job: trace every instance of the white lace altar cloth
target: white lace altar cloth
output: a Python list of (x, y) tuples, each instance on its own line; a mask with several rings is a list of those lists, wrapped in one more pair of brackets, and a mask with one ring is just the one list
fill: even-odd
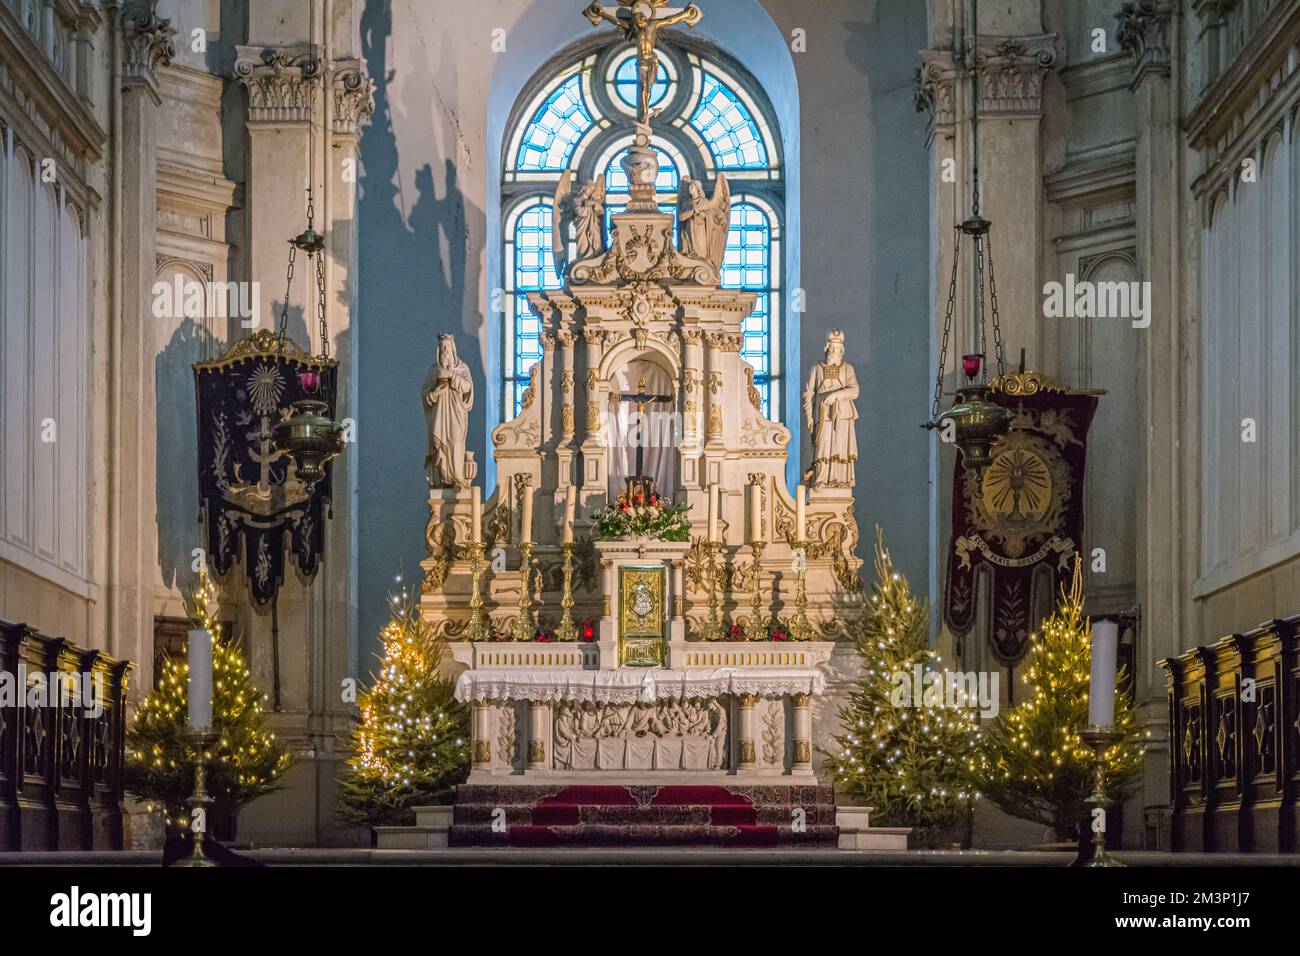
[(623, 704), (669, 700), (712, 698), (727, 694), (773, 698), (797, 694), (821, 695), (825, 689), (825, 676), (820, 670), (807, 668), (757, 669), (718, 668), (683, 671), (675, 670), (622, 668), (617, 670), (581, 671), (478, 669), (464, 672), (458, 678), (455, 695), (458, 701), (567, 701)]

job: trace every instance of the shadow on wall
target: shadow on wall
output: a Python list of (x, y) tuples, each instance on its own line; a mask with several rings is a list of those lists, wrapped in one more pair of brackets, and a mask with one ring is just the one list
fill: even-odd
[(163, 585), (184, 592), (192, 580), (193, 549), (202, 545), (198, 516), (196, 400), (192, 364), (216, 354), (221, 349), (210, 332), (190, 318), (184, 318), (172, 332), (166, 344), (155, 357), (156, 441), (156, 483), (158, 559)]
[[(459, 187), (455, 160), (443, 157), (437, 178), (435, 162), (419, 166), (414, 183), (415, 203), (408, 207), (409, 185), (402, 183), (393, 115), (421, 142), (439, 143), (440, 101), (455, 101), (455, 75), (448, 75), (449, 55), (437, 78), (427, 57), (413, 56), (402, 74), (403, 101), (393, 102), (393, 73), (387, 61), (387, 46), (392, 34), (391, 4), (374, 0), (367, 3), (361, 20), (362, 54), (376, 83), (375, 112), (361, 139), (357, 337), (358, 643), (360, 672), (365, 674), (379, 645), (378, 633), (387, 618), (384, 598), (400, 565), (414, 570), (425, 556), (423, 534), (428, 518), (424, 465), (426, 430), (420, 389), (435, 355), (437, 334), (455, 332), (459, 354), (472, 368), (483, 368), (479, 333), (484, 318), (475, 312), (480, 282), (478, 257), (469, 255), (469, 235), (482, 235), (484, 212), (467, 203)], [(470, 434), (483, 433), (485, 404), (479, 401), (471, 414)]]

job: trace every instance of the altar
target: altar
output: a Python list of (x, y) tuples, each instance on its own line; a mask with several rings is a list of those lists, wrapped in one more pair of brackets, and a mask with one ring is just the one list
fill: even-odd
[(810, 703), (827, 688), (823, 666), (832, 652), (829, 642), (807, 642), (783, 648), (670, 643), (668, 667), (601, 667), (602, 645), (452, 644), (456, 661), (467, 666), (457, 680), (457, 697), (472, 705), (473, 765), (468, 783), (537, 782), (643, 778), (648, 782), (680, 782), (739, 777), (750, 784), (813, 781)]
[[(430, 372), (425, 397), (430, 418), (428, 558), (422, 563), (421, 616), (446, 643), (445, 665), (456, 680), (456, 697), (472, 709), (471, 771), (456, 800), (461, 838), (495, 840), (482, 818), (505, 803), (519, 807), (520, 826), (534, 826), (540, 803), (577, 788), (594, 818), (611, 810), (592, 794), (625, 800), (624, 786), (687, 787), (690, 800), (716, 807), (738, 798), (789, 824), (789, 813), (833, 813), (832, 790), (817, 783), (817, 763), (836, 729), (828, 691), (857, 661), (848, 634), (864, 608), (853, 506), (857, 380), (844, 358), (843, 332), (832, 332), (802, 396), (814, 454), (797, 488), (786, 484), (792, 430), (765, 415), (752, 368), (740, 357), (744, 321), (755, 309), (755, 294), (720, 285), (730, 220), (730, 187), (722, 171), (711, 185), (682, 183), (682, 206), (666, 212), (656, 200), (657, 156), (648, 112), (621, 161), (628, 189), (607, 218), (604, 176), (583, 184), (566, 172), (555, 195), (555, 267), (563, 288), (528, 293), (528, 302), (542, 329), (542, 356), (531, 368), (519, 413), (492, 432), (497, 487), (484, 496), (463, 433), (472, 397), (452, 348)], [(596, 23), (610, 20), (640, 38), (641, 73), (652, 76), (654, 17), (593, 5), (586, 13)]]

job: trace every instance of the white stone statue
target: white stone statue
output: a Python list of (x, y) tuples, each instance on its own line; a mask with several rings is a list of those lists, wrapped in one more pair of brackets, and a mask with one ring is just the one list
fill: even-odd
[(552, 232), (553, 250), (557, 275), (562, 275), (567, 265), (568, 226), (571, 222), (575, 227), (576, 261), (582, 261), (602, 255), (605, 251), (605, 205), (606, 183), (604, 173), (593, 182), (574, 187), (572, 170), (566, 170), (561, 177), (554, 198), (556, 221)]
[(719, 172), (711, 199), (706, 195), (704, 184), (689, 177), (682, 177), (679, 187), (680, 251), (685, 255), (708, 261), (720, 270), (723, 262), (730, 227), (731, 191), (725, 174)]
[(858, 417), (855, 402), (859, 395), (859, 388), (853, 367), (844, 362), (844, 333), (840, 330), (833, 330), (828, 334), (824, 361), (817, 364), (810, 374), (803, 395), (803, 408), (811, 429), (814, 457), (812, 466), (804, 473), (804, 481), (812, 487), (854, 487), (857, 452), (855, 422)]
[(426, 472), (429, 484), (434, 488), (462, 487), (473, 481), (475, 469), (466, 450), (469, 413), (473, 405), (474, 387), (469, 366), (458, 358), (454, 337), (446, 333), (439, 335), (437, 359), (426, 377), (423, 390), (428, 436), (428, 450), (426, 460)]

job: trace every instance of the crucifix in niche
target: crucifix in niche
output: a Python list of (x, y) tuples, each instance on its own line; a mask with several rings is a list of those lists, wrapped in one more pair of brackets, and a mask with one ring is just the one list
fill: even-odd
[(672, 378), (665, 369), (652, 361), (634, 360), (615, 373), (610, 396), (612, 427), (607, 429), (609, 454), (609, 495), (638, 490), (672, 497), (676, 474), (675, 452), (679, 435)]

